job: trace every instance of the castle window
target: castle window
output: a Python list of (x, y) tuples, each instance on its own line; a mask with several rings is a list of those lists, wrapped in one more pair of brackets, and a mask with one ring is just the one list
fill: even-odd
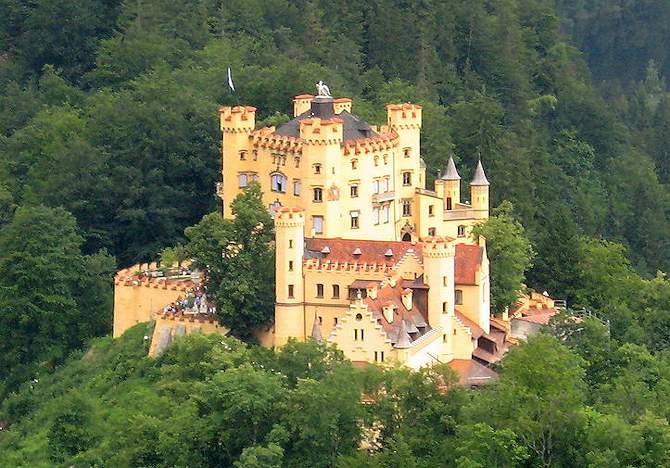
[(289, 271), (293, 271), (294, 267), (293, 261), (289, 261), (288, 264), (288, 269)]
[(410, 186), (411, 184), (411, 172), (403, 172), (402, 175), (403, 181), (403, 185), (406, 186)]
[(434, 217), (434, 205), (429, 205), (428, 208), (428, 215), (432, 217), (433, 215)]
[(411, 148), (408, 147), (403, 149), (403, 153), (405, 158), (409, 158), (411, 155)]
[(289, 284), (288, 287), (288, 298), (292, 299), (293, 297), (294, 299), (294, 286), (293, 284)]
[(323, 232), (323, 216), (313, 216), (313, 226), (315, 234), (322, 234)]
[(447, 313), (447, 302), (443, 302), (442, 305), (442, 313)]
[(443, 278), (443, 286), (448, 286), (448, 278), (449, 277), (445, 276)]
[(373, 193), (378, 194), (380, 190), (380, 180), (378, 179), (374, 179), (373, 182)]
[(390, 181), (389, 177), (387, 177), (383, 179), (383, 192), (389, 192), (390, 190)]
[(436, 234), (436, 228), (432, 227), (428, 229), (428, 235), (434, 237)]
[(313, 168), (314, 170), (314, 174), (321, 174), (321, 165), (319, 164), (314, 164)]
[(301, 188), (301, 181), (299, 180), (294, 180), (293, 183), (293, 192), (294, 196), (300, 196)]
[(364, 329), (360, 329), (360, 340), (363, 341), (364, 341)]
[(286, 186), (287, 182), (286, 177), (282, 174), (276, 173), (271, 175), (271, 190), (275, 192), (286, 193)]
[(445, 333), (443, 336), (443, 343), (447, 343), (447, 336)]
[(388, 163), (388, 156), (389, 155), (385, 154), (383, 156), (383, 161), (384, 165), (387, 165)]
[(334, 319), (334, 325), (337, 326), (338, 324), (338, 319), (336, 316)]
[(390, 205), (388, 204), (386, 204), (382, 206), (382, 218), (384, 223), (388, 223), (390, 219)]
[(350, 187), (350, 196), (351, 198), (355, 198), (358, 197), (358, 184), (351, 184)]
[(239, 152), (239, 159), (243, 161), (246, 160), (247, 152), (246, 150), (242, 150), (240, 151)]
[(403, 216), (411, 216), (412, 212), (412, 209), (411, 200), (403, 200), (402, 203), (402, 210)]
[(384, 362), (384, 351), (379, 351), (381, 352), (375, 351), (374, 354), (374, 358), (375, 362)]
[(353, 169), (357, 169), (357, 165), (358, 163), (357, 159), (353, 159), (351, 162), (351, 168)]
[(458, 305), (462, 305), (463, 303), (463, 291), (458, 289), (456, 290), (455, 291), (455, 304)]
[(288, 248), (291, 249), (293, 248), (293, 240), (291, 239), (289, 239), (288, 244)]
[(446, 200), (446, 209), (448, 210), (452, 210), (452, 198), (450, 197), (449, 196)]
[(377, 166), (379, 165), (379, 156), (374, 156), (374, 165)]
[(465, 226), (463, 225), (459, 225), (457, 229), (457, 234), (459, 238), (465, 237)]
[(319, 325), (322, 325), (323, 323), (323, 318), (322, 316), (318, 316)]
[(248, 186), (248, 175), (246, 174), (239, 174), (239, 186), (240, 188), (244, 188)]
[(360, 212), (358, 211), (351, 211), (350, 214), (350, 225), (352, 229), (358, 229), (359, 227), (359, 216)]
[(296, 156), (295, 158), (294, 156), (295, 168), (299, 168), (300, 164), (300, 157)]
[(335, 299), (339, 299), (340, 295), (340, 289), (339, 285), (335, 284), (333, 285), (332, 286), (332, 298)]
[(258, 157), (258, 152), (257, 150), (253, 150), (252, 152), (253, 160), (256, 161), (257, 161)]
[(322, 188), (318, 188), (318, 187), (313, 189), (313, 201), (316, 202), (322, 202), (323, 200), (323, 196)]
[(316, 297), (319, 298), (323, 298), (324, 294), (324, 285), (322, 284), (317, 284), (316, 287)]
[(378, 207), (373, 207), (373, 222), (376, 226), (377, 225), (380, 223), (380, 208)]
[(354, 341), (358, 341), (358, 329), (354, 329)]

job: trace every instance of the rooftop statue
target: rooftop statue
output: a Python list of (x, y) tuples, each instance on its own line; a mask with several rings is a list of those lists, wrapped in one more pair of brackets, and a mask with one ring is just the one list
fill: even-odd
[(327, 97), (331, 97), (331, 94), (329, 88), (326, 84), (321, 81), (320, 81), (316, 84), (317, 92), (317, 96)]

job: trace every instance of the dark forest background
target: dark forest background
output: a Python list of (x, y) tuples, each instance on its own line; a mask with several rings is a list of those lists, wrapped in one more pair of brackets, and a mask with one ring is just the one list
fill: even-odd
[[(660, 466), (670, 464), (669, 393), (670, 383), (670, 283), (664, 273), (670, 269), (670, 4), (664, 0), (373, 0), (359, 3), (340, 0), (71, 0), (0, 0), (0, 400), (0, 425), (9, 422), (16, 428), (0, 436), (13, 464), (100, 464), (112, 458), (117, 466), (207, 465), (274, 466), (435, 466), (439, 459), (449, 466), (535, 466)], [(526, 277), (527, 285), (600, 314), (610, 327), (596, 321), (576, 331), (567, 320), (505, 358), (502, 383), (480, 393), (454, 389), (446, 395), (436, 390), (449, 376), (400, 372), (351, 377), (352, 369), (330, 350), (298, 345), (294, 355), (257, 355), (263, 351), (242, 349), (229, 359), (223, 348), (239, 344), (192, 336), (157, 362), (145, 359), (141, 328), (121, 342), (103, 341), (59, 367), (73, 350), (85, 349), (90, 339), (108, 333), (111, 322), (111, 273), (119, 267), (156, 258), (161, 250), (187, 241), (183, 230), (217, 208), (214, 186), (221, 168), (217, 106), (242, 103), (258, 107), (258, 125), (280, 123), (290, 116), (292, 96), (313, 91), (318, 80), (327, 82), (334, 95), (354, 98), (354, 112), (373, 123), (384, 122), (387, 102), (409, 101), (423, 104), (422, 156), (428, 165), (429, 185), (452, 155), (466, 183), (480, 156), (490, 178), (493, 207), (506, 200), (504, 213), (522, 224), (536, 254)], [(360, 419), (389, 428), (373, 458), (357, 455)], [(394, 397), (366, 412), (357, 406), (360, 390)], [(256, 397), (229, 408), (227, 395), (258, 389)], [(220, 421), (251, 415), (253, 422), (227, 431)], [(333, 425), (322, 428), (319, 409), (328, 406)], [(313, 408), (296, 417), (282, 416), (288, 408)], [(237, 94), (227, 87), (227, 67), (233, 71)], [(173, 428), (193, 431), (193, 439), (183, 438)], [(278, 378), (261, 363), (289, 376)], [(148, 438), (162, 443), (138, 446)], [(166, 418), (150, 409), (165, 408)]]

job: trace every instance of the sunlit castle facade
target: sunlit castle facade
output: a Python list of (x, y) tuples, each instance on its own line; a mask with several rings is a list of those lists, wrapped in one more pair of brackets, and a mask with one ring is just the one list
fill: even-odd
[(351, 98), (333, 99), (327, 92), (317, 96), (303, 95), (294, 97), (294, 119), (278, 127), (255, 129), (255, 107), (220, 107), (220, 124), (223, 135), (222, 182), (218, 188), (225, 217), (232, 217), (230, 202), (253, 181), (260, 183), (266, 205), (276, 221), (276, 299), (274, 327), (269, 332), (273, 346), (282, 346), (292, 337), (299, 340), (318, 339), (336, 345), (354, 362), (397, 362), (415, 368), (442, 362), (451, 364), (471, 384), (493, 377), (486, 365), (496, 361), (507, 347), (507, 324), (490, 317), (490, 281), (485, 239), (472, 239), (471, 228), (489, 216), (489, 183), (480, 162), (470, 185), (470, 203), (461, 200), (461, 179), (451, 157), (443, 175), (436, 180), (434, 190), (426, 189), (426, 167), (421, 157), (420, 136), (423, 109), (417, 104), (388, 104), (386, 125), (372, 126), (352, 113)]
[(223, 135), (222, 154), (222, 182), (218, 188), (225, 218), (231, 216), (231, 204), (237, 194), (254, 180), (260, 183), (267, 206), (273, 211), (280, 207), (298, 207), (306, 210), (305, 235), (309, 237), (415, 241), (423, 237), (441, 235), (467, 240), (471, 226), (489, 215), (489, 184), (480, 164), (470, 185), (470, 204), (461, 200), (461, 179), (451, 158), (444, 175), (435, 182), (434, 190), (426, 190), (426, 167), (421, 157), (420, 138), (422, 107), (415, 104), (392, 104), (387, 106), (387, 125), (373, 126), (352, 114), (352, 100), (347, 98), (334, 99), (329, 96), (300, 95), (293, 98), (294, 118), (281, 126), (255, 129), (255, 108), (242, 106), (220, 108), (220, 127)]

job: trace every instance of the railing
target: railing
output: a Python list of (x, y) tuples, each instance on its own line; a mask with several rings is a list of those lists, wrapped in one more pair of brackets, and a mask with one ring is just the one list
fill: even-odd
[(596, 313), (584, 308), (581, 309), (569, 310), (569, 313), (574, 317), (581, 319), (590, 318), (596, 320), (606, 327), (608, 336), (609, 338), (611, 331), (610, 320), (605, 318), (600, 314)]

